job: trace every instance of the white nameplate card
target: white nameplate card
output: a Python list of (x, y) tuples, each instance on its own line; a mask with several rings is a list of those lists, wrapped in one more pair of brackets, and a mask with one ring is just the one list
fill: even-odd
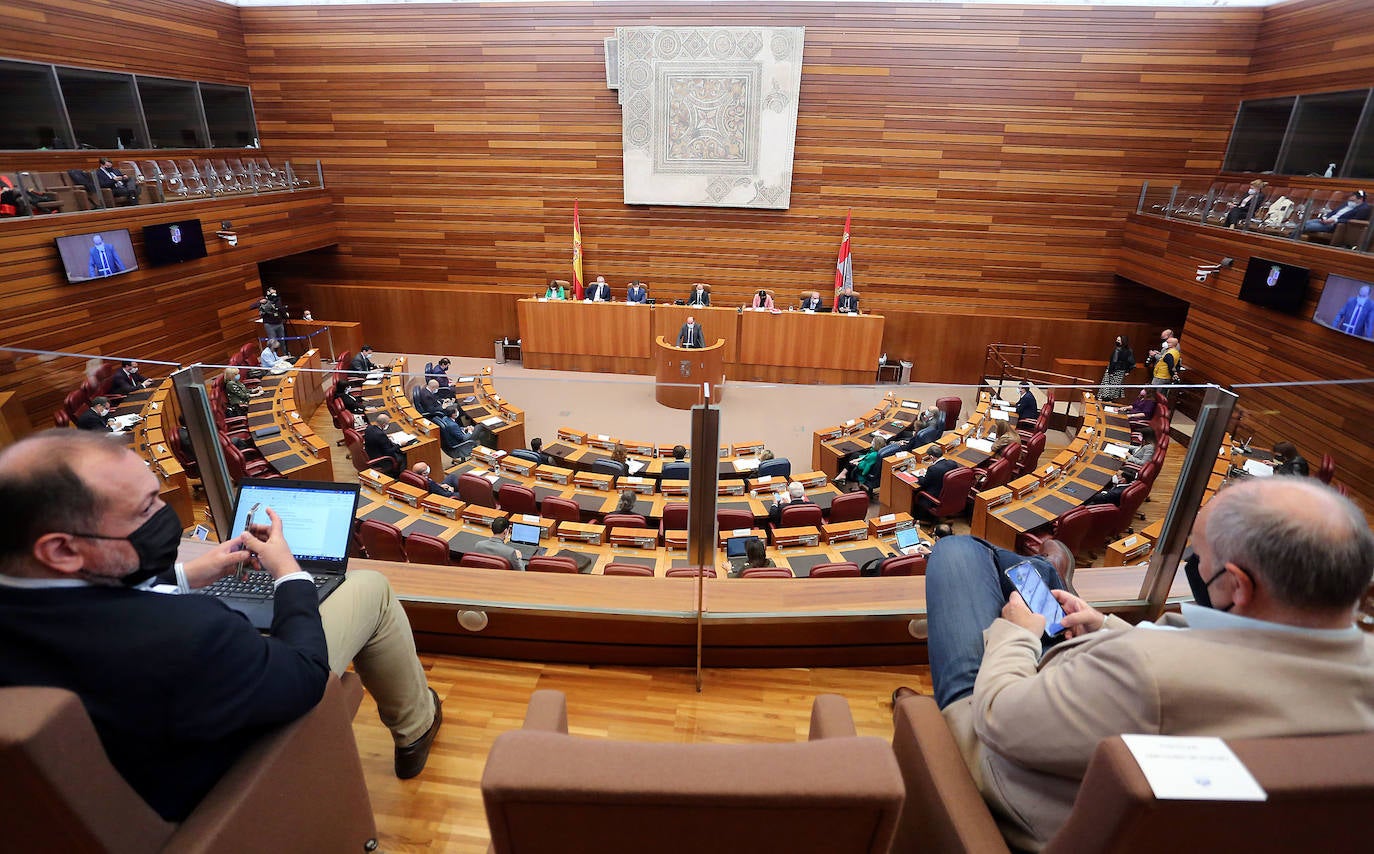
[(1126, 734), (1121, 737), (1134, 757), (1158, 800), (1266, 801), (1267, 794), (1222, 739), (1213, 737), (1179, 737), (1150, 735)]

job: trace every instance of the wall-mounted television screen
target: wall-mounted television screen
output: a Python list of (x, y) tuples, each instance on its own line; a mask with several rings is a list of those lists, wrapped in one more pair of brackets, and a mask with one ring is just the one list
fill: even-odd
[(1296, 312), (1301, 306), (1306, 295), (1309, 272), (1307, 268), (1284, 264), (1257, 257), (1251, 257), (1238, 295), (1242, 300), (1289, 313)]
[(69, 283), (78, 283), (128, 272), (139, 269), (128, 229), (112, 229), (101, 232), (60, 237), (55, 239)]
[(1371, 294), (1371, 283), (1333, 274), (1327, 276), (1323, 291), (1313, 316), (1314, 321), (1331, 329), (1368, 340), (1374, 340), (1374, 298)]
[(150, 266), (161, 266), (201, 258), (207, 255), (200, 219), (191, 219), (183, 221), (151, 225), (143, 227), (144, 251)]

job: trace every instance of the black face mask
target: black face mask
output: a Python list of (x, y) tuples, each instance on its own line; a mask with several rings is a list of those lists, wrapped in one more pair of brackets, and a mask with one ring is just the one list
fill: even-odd
[(97, 534), (72, 532), (72, 536), (113, 540), (128, 540), (138, 556), (139, 563), (137, 568), (120, 579), (123, 586), (134, 587), (170, 568), (175, 562), (183, 528), (175, 509), (169, 505), (165, 505), (150, 518), (127, 536), (119, 537)]
[[(1195, 602), (1202, 607), (1214, 608), (1210, 595), (1210, 585), (1218, 578), (1226, 572), (1224, 567), (1213, 575), (1210, 579), (1203, 581), (1200, 574), (1200, 557), (1195, 553), (1186, 558), (1184, 567), (1185, 575), (1191, 589)], [(1216, 609), (1224, 612), (1229, 611), (1234, 607), (1234, 603), (1221, 608)]]

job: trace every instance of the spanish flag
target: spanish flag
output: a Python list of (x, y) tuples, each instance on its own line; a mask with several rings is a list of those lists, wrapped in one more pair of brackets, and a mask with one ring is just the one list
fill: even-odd
[(573, 282), (573, 298), (581, 301), (584, 297), (584, 285), (582, 267), (582, 243), (578, 207), (578, 203), (575, 199), (573, 225), (573, 253), (572, 260)]

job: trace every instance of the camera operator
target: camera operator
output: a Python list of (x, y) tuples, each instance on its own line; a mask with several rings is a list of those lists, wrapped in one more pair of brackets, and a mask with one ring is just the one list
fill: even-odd
[(274, 339), (281, 343), (284, 351), (287, 351), (285, 322), (289, 315), (275, 287), (269, 287), (264, 298), (257, 305), (264, 328), (264, 337), (268, 339)]

